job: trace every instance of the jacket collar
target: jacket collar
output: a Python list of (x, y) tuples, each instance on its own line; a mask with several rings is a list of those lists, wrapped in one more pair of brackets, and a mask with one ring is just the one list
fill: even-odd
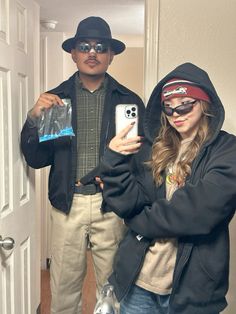
[[(66, 97), (70, 98), (73, 93), (75, 81), (75, 78), (78, 72), (77, 70), (68, 80), (67, 80), (62, 83), (57, 87), (49, 91), (50, 93), (54, 93), (58, 95), (62, 98), (66, 98)], [(108, 90), (111, 92), (116, 91), (123, 95), (127, 95), (128, 93), (124, 86), (119, 83), (111, 76), (107, 73), (106, 74), (106, 75), (108, 79)]]

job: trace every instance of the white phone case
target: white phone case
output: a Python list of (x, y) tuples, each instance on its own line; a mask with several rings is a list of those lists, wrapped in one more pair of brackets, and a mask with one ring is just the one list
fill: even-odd
[(126, 137), (130, 138), (134, 137), (138, 135), (138, 106), (135, 104), (118, 104), (116, 107), (116, 117), (115, 121), (116, 125), (116, 133), (117, 135), (120, 131), (133, 122), (135, 122), (132, 129), (129, 132)]

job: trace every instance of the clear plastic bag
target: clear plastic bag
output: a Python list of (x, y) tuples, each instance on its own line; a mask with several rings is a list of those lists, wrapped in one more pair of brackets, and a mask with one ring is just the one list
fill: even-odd
[(63, 136), (73, 136), (75, 135), (72, 128), (71, 121), (72, 111), (71, 100), (67, 98), (62, 100), (64, 104), (63, 106), (59, 105), (54, 106), (49, 109), (44, 110), (38, 122), (38, 128), (39, 142), (41, 142), (56, 139)]
[(118, 314), (118, 310), (116, 308), (116, 299), (114, 293), (114, 287), (108, 283), (104, 285), (101, 291), (97, 302), (95, 306), (94, 313), (92, 314)]

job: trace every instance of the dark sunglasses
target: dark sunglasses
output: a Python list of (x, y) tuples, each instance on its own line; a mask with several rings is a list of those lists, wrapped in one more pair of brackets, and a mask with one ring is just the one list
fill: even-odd
[(77, 44), (76, 47), (77, 50), (83, 53), (87, 53), (91, 51), (91, 49), (94, 49), (96, 53), (101, 53), (99, 54), (105, 53), (107, 52), (109, 48), (108, 44), (104, 43), (97, 43), (93, 45), (89, 43), (85, 42), (81, 42)]
[(193, 110), (193, 106), (198, 102), (198, 100), (194, 100), (192, 101), (186, 102), (174, 108), (168, 106), (162, 105), (162, 111), (168, 116), (172, 116), (174, 113), (175, 112), (180, 115), (183, 115), (188, 113), (192, 111)]

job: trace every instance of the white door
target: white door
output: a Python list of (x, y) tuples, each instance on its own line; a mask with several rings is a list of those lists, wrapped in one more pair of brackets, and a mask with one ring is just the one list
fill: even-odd
[[(40, 274), (39, 270), (40, 260), (40, 248), (34, 186), (34, 172), (27, 167), (23, 161), (19, 146), (19, 135), (28, 110), (34, 102), (35, 80), (37, 69), (36, 59), (38, 55), (35, 44), (39, 38), (39, 8), (32, 0), (0, 0), (0, 237), (0, 314), (31, 314), (36, 313), (40, 302)], [(11, 237), (15, 243), (13, 249), (8, 249), (11, 244), (6, 237)]]

